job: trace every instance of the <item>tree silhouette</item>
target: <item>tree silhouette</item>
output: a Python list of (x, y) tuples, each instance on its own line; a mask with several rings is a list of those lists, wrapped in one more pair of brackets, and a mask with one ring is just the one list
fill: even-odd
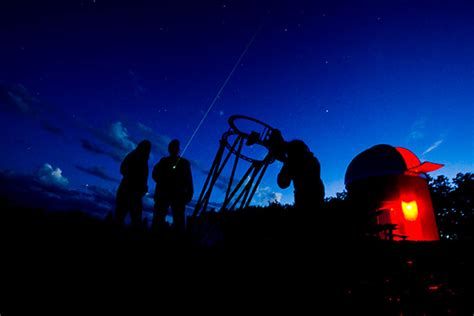
[(474, 175), (471, 173), (459, 173), (451, 181), (445, 176), (441, 175), (436, 178), (429, 177), (429, 187), (437, 220), (441, 238), (444, 239), (472, 240), (474, 227), (473, 223), (474, 215)]

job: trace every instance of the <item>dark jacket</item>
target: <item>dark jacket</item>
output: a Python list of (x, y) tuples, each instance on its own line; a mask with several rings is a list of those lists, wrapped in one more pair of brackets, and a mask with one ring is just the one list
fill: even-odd
[(148, 157), (143, 155), (136, 150), (134, 150), (128, 154), (122, 163), (120, 169), (120, 171), (123, 177), (120, 186), (120, 192), (127, 193), (135, 195), (143, 196), (147, 193), (148, 189), (147, 183), (149, 171), (148, 164)]
[(190, 202), (193, 196), (193, 184), (191, 170), (189, 161), (183, 158), (175, 157), (164, 157), (154, 166), (152, 177), (156, 183), (155, 196), (154, 195), (155, 200), (167, 200), (171, 202), (186, 203)]

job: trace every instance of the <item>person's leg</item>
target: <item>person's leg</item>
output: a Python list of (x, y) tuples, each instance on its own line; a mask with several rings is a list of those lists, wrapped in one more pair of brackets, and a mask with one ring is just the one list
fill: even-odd
[(171, 208), (172, 206), (173, 220), (173, 226), (175, 230), (179, 233), (183, 233), (184, 235), (185, 229), (185, 204), (183, 203), (172, 203)]
[(116, 203), (116, 207), (114, 221), (117, 225), (123, 225), (125, 217), (126, 217), (128, 210), (129, 204), (128, 202), (129, 198), (122, 192), (118, 192), (117, 194)]
[(165, 220), (168, 212), (169, 204), (166, 200), (162, 199), (156, 199), (155, 202), (154, 207), (154, 211), (152, 223), (152, 229), (158, 229), (163, 228), (166, 222)]
[(295, 232), (295, 236), (302, 241), (308, 241), (312, 236), (313, 229), (315, 224), (312, 217), (314, 208), (314, 203), (311, 196), (303, 192), (295, 192), (295, 206), (294, 211), (293, 228)]
[(132, 198), (130, 211), (131, 221), (131, 225), (133, 229), (140, 229), (142, 226), (142, 208), (143, 210), (142, 198), (139, 196), (135, 196)]

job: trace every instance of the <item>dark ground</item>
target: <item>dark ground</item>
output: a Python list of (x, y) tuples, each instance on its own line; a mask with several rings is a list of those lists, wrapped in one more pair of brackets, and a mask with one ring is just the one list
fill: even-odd
[(223, 314), (235, 312), (252, 314), (256, 312), (292, 314), (355, 315), (471, 315), (474, 311), (472, 242), (447, 241), (427, 243), (352, 240), (335, 233), (320, 235), (301, 233), (304, 226), (289, 222), (287, 217), (276, 214), (272, 217), (265, 213), (265, 221), (251, 220), (249, 213), (241, 215), (234, 214), (214, 221), (224, 222), (218, 232), (209, 233), (213, 229), (205, 228), (209, 240), (198, 242), (193, 238), (176, 238), (168, 229), (159, 234), (148, 232), (135, 233), (126, 229), (117, 229), (105, 221), (90, 217), (80, 212), (65, 212), (53, 213), (40, 210), (11, 208), (4, 204), (0, 211), (1, 251), (1, 288), (0, 315), (25, 314), (25, 310), (33, 310), (40, 314), (56, 312), (66, 315), (79, 311), (90, 315), (102, 311), (106, 314), (113, 314), (110, 310), (132, 308), (132, 315), (144, 313), (156, 315), (170, 308), (178, 312), (188, 310), (196, 314), (213, 311)]

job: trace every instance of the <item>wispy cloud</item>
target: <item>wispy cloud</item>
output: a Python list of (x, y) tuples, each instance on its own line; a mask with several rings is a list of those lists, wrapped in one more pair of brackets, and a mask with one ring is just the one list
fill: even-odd
[(95, 154), (108, 156), (117, 162), (121, 162), (124, 156), (124, 154), (125, 153), (112, 150), (109, 150), (105, 149), (97, 144), (85, 139), (81, 139), (81, 147), (90, 152)]
[(408, 137), (411, 140), (419, 140), (423, 139), (425, 135), (426, 123), (426, 119), (424, 118), (420, 118), (413, 123), (410, 130)]
[(103, 168), (94, 166), (90, 167), (80, 166), (82, 165), (76, 165), (76, 168), (81, 171), (89, 174), (99, 178), (105, 180), (113, 182), (119, 182), (119, 180), (107, 174), (105, 170)]
[(105, 154), (105, 151), (98, 145), (88, 140), (84, 139), (82, 139), (81, 142), (81, 146), (85, 149), (91, 152), (98, 154)]
[[(136, 146), (135, 142), (131, 138), (127, 129), (122, 122), (118, 121), (101, 128), (96, 128), (98, 127), (83, 124), (79, 124), (78, 127), (83, 129), (89, 132), (95, 137), (95, 141), (99, 141), (106, 145), (114, 148), (114, 152), (118, 152), (123, 156), (127, 153), (133, 150)], [(99, 154), (109, 153), (112, 151), (95, 145), (94, 148), (100, 148), (100, 150), (94, 150)], [(86, 149), (91, 149), (90, 146), (84, 146), (84, 140), (81, 140), (82, 146)], [(94, 143), (89, 141), (89, 145)]]
[(121, 121), (110, 124), (107, 135), (106, 139), (110, 141), (110, 144), (116, 147), (125, 151), (129, 151), (133, 150), (137, 145), (131, 140), (127, 129), (123, 125)]
[(55, 117), (62, 122), (66, 121), (68, 125), (90, 133), (99, 141), (114, 149), (104, 148), (90, 141), (82, 139), (81, 144), (83, 148), (93, 153), (106, 155), (119, 162), (125, 155), (136, 147), (136, 143), (131, 138), (127, 129), (121, 121), (114, 122), (102, 128), (98, 128), (85, 122), (81, 122), (78, 118), (72, 118), (64, 113), (60, 108), (51, 106), (35, 97), (30, 92), (27, 88), (22, 85), (14, 84), (0, 84), (0, 104), (2, 108), (12, 110), (39, 121), (43, 129), (48, 132), (60, 136), (64, 136), (64, 130), (54, 123), (51, 117)]
[(133, 85), (134, 91), (135, 96), (143, 95), (145, 93), (145, 89), (141, 83), (141, 79), (139, 77), (136, 72), (131, 69), (129, 69), (129, 72), (128, 72), (131, 79)]
[(92, 195), (95, 201), (105, 204), (105, 206), (111, 206), (115, 205), (115, 194), (111, 190), (99, 187), (99, 186), (92, 185), (88, 185), (87, 188), (88, 191), (92, 192)]
[(50, 164), (45, 164), (39, 171), (33, 174), (22, 174), (12, 171), (8, 171), (0, 170), (0, 192), (9, 198), (11, 204), (17, 206), (43, 208), (50, 210), (64, 211), (73, 210), (80, 210), (93, 215), (105, 216), (108, 212), (112, 210), (115, 204), (115, 193), (109, 190), (95, 186), (88, 186), (86, 191), (81, 191), (69, 188), (64, 176), (59, 168), (53, 168)]
[(25, 117), (39, 121), (43, 130), (58, 136), (63, 136), (64, 132), (62, 128), (61, 129), (53, 118), (61, 115), (60, 111), (43, 102), (36, 97), (24, 86), (20, 84), (0, 84), (0, 104), (4, 110), (10, 110), (19, 113)]
[[(151, 141), (153, 145), (152, 150), (159, 156), (164, 156), (168, 154), (168, 145), (171, 140), (171, 138), (165, 135), (160, 134), (155, 132), (152, 128), (138, 121), (137, 125), (138, 133), (141, 138), (147, 139)], [(137, 140), (134, 141), (138, 142)]]
[(435, 142), (428, 148), (422, 153), (422, 156), (424, 156), (429, 153), (436, 149), (442, 144), (444, 140), (442, 139), (440, 139)]
[(8, 107), (19, 111), (24, 114), (32, 114), (36, 113), (35, 108), (40, 102), (34, 97), (31, 94), (23, 85), (19, 84), (9, 84), (11, 85), (4, 84), (0, 84), (0, 102)]
[(7, 93), (7, 94), (12, 104), (18, 108), (21, 112), (26, 113), (30, 112), (31, 110), (30, 106), (26, 100), (22, 98), (22, 96), (14, 94), (10, 92)]
[(60, 136), (64, 135), (64, 130), (54, 125), (50, 122), (46, 121), (42, 121), (41, 123), (41, 127), (46, 131), (50, 133), (55, 135)]

